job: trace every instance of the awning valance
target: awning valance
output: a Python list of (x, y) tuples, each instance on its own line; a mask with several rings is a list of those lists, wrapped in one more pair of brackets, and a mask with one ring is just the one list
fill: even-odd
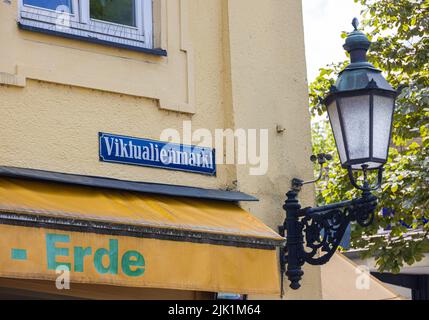
[(156, 195), (133, 192), (62, 184), (58, 183), (0, 177), (0, 236), (2, 243), (0, 250), (0, 277), (27, 278), (44, 280), (57, 279), (56, 268), (61, 265), (70, 268), (71, 282), (107, 284), (121, 286), (146, 287), (249, 294), (276, 294), (279, 290), (279, 276), (277, 265), (276, 247), (282, 244), (284, 239), (250, 214), (233, 203)]

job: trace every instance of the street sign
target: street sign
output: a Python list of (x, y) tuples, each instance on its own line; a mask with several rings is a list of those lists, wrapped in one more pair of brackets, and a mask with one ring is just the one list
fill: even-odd
[(171, 143), (152, 140), (104, 133), (99, 133), (99, 153), (100, 161), (105, 162), (151, 167), (211, 175), (216, 176), (215, 150), (211, 148)]

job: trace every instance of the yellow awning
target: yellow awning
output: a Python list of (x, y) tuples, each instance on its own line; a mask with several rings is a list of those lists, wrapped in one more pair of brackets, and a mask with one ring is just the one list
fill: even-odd
[(125, 286), (249, 294), (277, 294), (279, 290), (279, 276), (276, 249), (285, 240), (253, 216), (232, 203), (188, 198), (178, 198), (141, 193), (8, 178), (0, 178), (0, 236), (2, 243), (0, 250), (0, 277), (47, 280), (56, 280), (56, 267), (65, 266), (70, 269), (71, 282)]

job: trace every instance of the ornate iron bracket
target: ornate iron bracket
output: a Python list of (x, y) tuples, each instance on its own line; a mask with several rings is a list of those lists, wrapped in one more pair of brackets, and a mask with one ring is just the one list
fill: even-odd
[[(286, 219), (283, 226), (280, 227), (280, 233), (286, 237), (287, 242), (281, 253), (280, 261), (281, 265), (282, 279), (285, 273), (291, 283), (290, 287), (295, 290), (299, 289), (301, 286), (300, 282), (304, 274), (302, 268), (305, 263), (312, 265), (322, 265), (327, 263), (337, 250), (348, 226), (352, 222), (356, 222), (363, 227), (367, 227), (373, 223), (378, 200), (370, 191), (375, 189), (369, 186), (366, 172), (364, 172), (364, 184), (358, 188), (364, 192), (360, 198), (315, 208), (306, 208), (302, 209), (298, 199), (298, 195), (305, 182), (297, 179), (293, 179), (292, 188), (287, 194), (287, 199), (284, 206), (286, 213)], [(382, 175), (382, 170), (380, 170), (378, 178), (380, 183)]]

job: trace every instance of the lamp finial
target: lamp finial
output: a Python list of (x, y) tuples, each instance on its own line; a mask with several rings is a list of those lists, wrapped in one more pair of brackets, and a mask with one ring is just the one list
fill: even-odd
[(358, 18), (355, 17), (352, 22), (353, 28), (354, 26), (355, 31), (357, 31), (360, 23), (359, 22)]
[(354, 30), (348, 34), (344, 47), (344, 49), (350, 53), (351, 61), (353, 63), (367, 63), (366, 53), (370, 47), (371, 43), (367, 36), (359, 29), (359, 22), (358, 18), (354, 18), (352, 23)]

